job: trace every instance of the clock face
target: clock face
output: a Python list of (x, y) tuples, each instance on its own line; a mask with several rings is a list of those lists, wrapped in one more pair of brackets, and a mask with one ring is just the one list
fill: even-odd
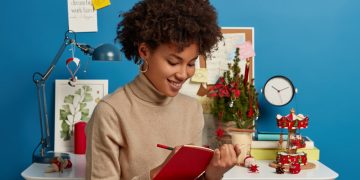
[(295, 89), (291, 81), (287, 78), (283, 76), (274, 76), (267, 81), (263, 89), (264, 89), (264, 95), (266, 100), (271, 104), (277, 106), (283, 106), (289, 103), (293, 98), (295, 93)]

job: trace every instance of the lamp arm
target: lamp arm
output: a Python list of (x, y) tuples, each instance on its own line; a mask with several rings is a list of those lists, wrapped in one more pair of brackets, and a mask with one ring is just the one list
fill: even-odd
[(70, 44), (75, 42), (75, 40), (73, 39), (71, 39), (67, 37), (65, 37), (65, 39), (63, 43), (55, 56), (52, 61), (48, 69), (44, 75), (43, 74), (41, 80), (44, 81), (46, 81), (55, 67), (60, 58), (64, 51), (67, 45), (68, 46)]
[[(36, 71), (33, 75), (33, 80), (36, 85), (37, 91), (38, 101), (39, 111), (39, 115), (41, 134), (41, 138), (40, 142), (41, 148), (41, 156), (44, 156), (45, 151), (46, 153), (46, 148), (50, 146), (50, 134), (48, 117), (46, 95), (46, 91), (45, 87), (46, 85), (46, 81), (49, 77), (53, 71), (60, 58), (64, 51), (66, 47), (67, 46), (72, 43), (75, 43), (75, 40), (70, 38), (66, 35), (64, 41), (52, 61), (49, 67), (45, 73), (46, 74), (42, 74)], [(44, 135), (45, 132), (45, 137)]]

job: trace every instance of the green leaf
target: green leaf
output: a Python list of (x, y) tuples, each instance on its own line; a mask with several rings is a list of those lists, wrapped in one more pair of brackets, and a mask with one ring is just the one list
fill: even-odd
[(62, 130), (60, 131), (61, 135), (61, 138), (66, 141), (66, 140), (70, 140), (69, 127), (69, 125), (64, 121), (63, 120), (61, 126)]
[(71, 127), (64, 121), (62, 121), (61, 127), (63, 131), (69, 131), (69, 127)]
[(83, 121), (87, 122), (91, 119), (87, 116), (82, 116), (81, 119)]
[(62, 105), (62, 107), (65, 112), (69, 112), (70, 114), (70, 108), (69, 104), (64, 104), (66, 105)]
[(93, 98), (90, 93), (85, 93), (85, 94), (84, 98), (82, 102), (90, 102), (94, 99)]
[(62, 109), (60, 109), (60, 120), (68, 120), (67, 117), (69, 113), (70, 115), (70, 113)]
[(75, 91), (75, 95), (76, 94), (80, 96), (81, 96), (81, 88), (79, 88), (79, 89)]
[(64, 100), (64, 104), (65, 103), (73, 104), (74, 96), (75, 95), (67, 95), (69, 96), (65, 96)]
[(83, 88), (85, 92), (93, 91), (92, 90), (92, 88), (90, 86), (86, 85), (84, 85)]
[(61, 139), (64, 139), (65, 135), (66, 137), (66, 132), (62, 131), (60, 131), (60, 135)]
[(81, 102), (80, 105), (80, 111), (82, 111), (87, 105), (87, 103)]
[(64, 131), (60, 131), (61, 135), (61, 138), (65, 141), (66, 141), (70, 140), (70, 136), (69, 132)]
[(88, 116), (89, 114), (89, 110), (90, 109), (86, 108), (82, 110), (81, 111), (82, 115), (84, 115)]

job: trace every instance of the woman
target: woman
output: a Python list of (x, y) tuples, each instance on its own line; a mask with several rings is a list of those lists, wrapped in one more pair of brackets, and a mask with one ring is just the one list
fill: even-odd
[[(182, 84), (195, 73), (195, 61), (199, 55), (207, 55), (213, 47), (222, 37), (220, 30), (217, 24), (217, 16), (214, 9), (207, 0), (141, 0), (128, 12), (123, 14), (123, 20), (118, 24), (117, 39), (123, 46), (122, 50), (128, 59), (132, 60), (137, 64), (141, 64), (139, 76), (133, 81), (103, 99), (97, 106), (87, 127), (87, 150), (86, 179), (152, 179), (166, 162), (176, 151), (169, 154), (167, 150), (156, 148), (156, 144), (165, 144), (171, 146), (190, 144), (201, 145), (202, 131), (204, 123), (201, 105), (195, 100), (179, 93)], [(240, 153), (239, 147), (231, 145), (225, 145), (215, 150), (214, 155), (204, 174), (201, 178), (206, 179), (220, 179), (226, 171), (235, 165), (237, 157)]]

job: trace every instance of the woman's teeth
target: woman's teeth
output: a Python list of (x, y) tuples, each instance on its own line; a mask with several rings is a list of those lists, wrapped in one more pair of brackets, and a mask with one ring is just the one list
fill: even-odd
[(172, 85), (176, 87), (181, 87), (182, 83), (177, 83), (173, 81), (171, 81), (169, 80), (171, 84)]

